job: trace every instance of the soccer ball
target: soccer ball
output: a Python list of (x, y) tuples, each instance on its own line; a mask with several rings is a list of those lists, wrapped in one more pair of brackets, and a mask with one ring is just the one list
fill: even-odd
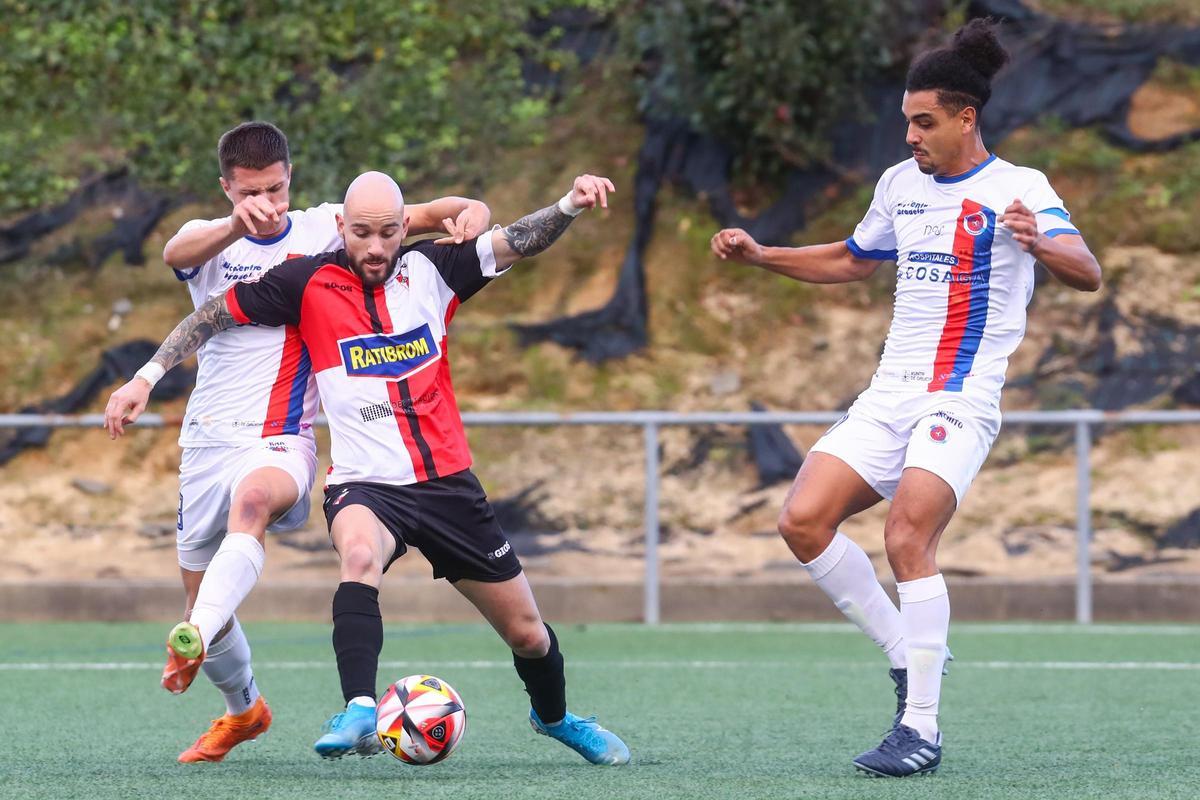
[(384, 749), (396, 758), (406, 763), (419, 765), (432, 764), (446, 759), (460, 744), (466, 729), (465, 707), (458, 693), (444, 681), (431, 675), (413, 675), (401, 679), (390, 686), (377, 705), (376, 716), (376, 733)]

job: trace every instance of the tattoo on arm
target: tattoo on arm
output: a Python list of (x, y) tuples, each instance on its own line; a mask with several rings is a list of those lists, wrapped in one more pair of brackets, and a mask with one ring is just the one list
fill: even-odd
[(166, 339), (151, 360), (168, 370), (179, 364), (215, 335), (220, 332), (236, 325), (223, 294), (208, 300), (182, 321)]
[(553, 205), (525, 216), (503, 229), (503, 234), (511, 249), (523, 257), (530, 257), (542, 252), (557, 240), (574, 220), (574, 217), (562, 213), (557, 206)]

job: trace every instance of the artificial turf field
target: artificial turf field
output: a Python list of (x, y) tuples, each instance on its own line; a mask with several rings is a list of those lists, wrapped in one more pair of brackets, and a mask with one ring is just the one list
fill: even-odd
[(174, 759), (224, 707), (202, 675), (186, 695), (172, 697), (157, 686), (165, 624), (0, 624), (0, 706), (5, 734), (0, 754), (0, 797), (9, 798), (461, 798), (653, 798), (659, 800), (718, 798), (1194, 798), (1200, 795), (1200, 628), (1183, 626), (954, 625), (950, 640), (957, 659), (943, 685), (942, 724), (946, 739), (943, 767), (935, 776), (902, 780), (869, 779), (855, 774), (849, 759), (880, 740), (895, 707), (885, 659), (858, 631), (840, 625), (558, 626), (567, 663), (569, 708), (592, 715), (626, 739), (634, 756), (626, 768), (593, 767), (556, 742), (533, 734), (526, 721), (528, 703), (501, 642), (482, 625), (388, 627), (380, 681), (426, 671), (448, 680), (464, 697), (470, 724), (461, 747), (447, 762), (428, 767), (406, 766), (386, 755), (324, 763), (310, 751), (322, 723), (341, 703), (327, 625), (247, 624), (260, 686), (276, 717), (269, 735), (234, 750), (222, 764), (179, 765)]

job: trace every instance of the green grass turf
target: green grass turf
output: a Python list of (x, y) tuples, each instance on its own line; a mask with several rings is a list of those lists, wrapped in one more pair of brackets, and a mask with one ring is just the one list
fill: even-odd
[[(889, 722), (894, 704), (884, 659), (865, 638), (834, 626), (560, 626), (559, 633), (567, 659), (570, 708), (581, 714), (595, 714), (629, 743), (634, 761), (624, 768), (594, 768), (555, 742), (532, 734), (525, 721), (528, 705), (502, 644), (482, 626), (393, 627), (388, 629), (380, 681), (426, 670), (451, 682), (465, 699), (470, 723), (462, 748), (443, 764), (423, 768), (404, 765), (387, 756), (323, 763), (310, 749), (322, 723), (341, 703), (326, 625), (248, 624), (260, 684), (277, 715), (269, 736), (238, 748), (220, 765), (178, 765), (174, 759), (223, 708), (203, 676), (184, 697), (172, 697), (157, 687), (164, 624), (60, 624), (0, 625), (0, 707), (5, 735), (0, 753), (0, 798), (389, 798), (748, 798), (1129, 798), (1195, 798), (1200, 784), (1200, 759), (1196, 758), (1200, 628), (1106, 628), (1088, 634), (1065, 627), (956, 625), (951, 642), (958, 659), (944, 685), (942, 723), (947, 739), (944, 767), (936, 776), (904, 781), (871, 780), (854, 774), (849, 759), (878, 741)], [(1176, 665), (1086, 668), (1072, 662), (1169, 662)], [(83, 670), (70, 662), (118, 665), (113, 669)]]

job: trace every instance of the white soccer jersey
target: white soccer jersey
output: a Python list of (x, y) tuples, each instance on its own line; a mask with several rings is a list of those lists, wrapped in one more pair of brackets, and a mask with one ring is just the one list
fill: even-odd
[[(294, 327), (278, 328), (243, 326), (221, 331), (199, 349), (197, 383), (189, 399), (179, 441), (182, 448), (240, 444), (266, 437), (288, 434), (312, 435), (311, 429), (318, 402), (309, 355)], [(288, 212), (288, 224), (280, 234), (269, 238), (244, 237), (196, 269), (175, 270), (178, 279), (186, 282), (196, 308), (241, 280), (252, 279), (287, 259), (333, 251), (343, 246), (334, 217), (341, 209), (341, 204), (325, 204), (305, 210)], [(217, 222), (197, 219), (186, 224), (180, 232)]]
[(1025, 335), (1026, 309), (1034, 287), (1034, 259), (998, 221), (1006, 207), (1018, 198), (1035, 213), (1039, 230), (1045, 235), (1078, 234), (1063, 203), (1040, 171), (1011, 164), (994, 155), (962, 176), (940, 177), (923, 174), (911, 158), (887, 170), (879, 180), (869, 210), (846, 243), (856, 257), (897, 261), (897, 281), (893, 318), (873, 387), (907, 392), (980, 391), (998, 396), (1005, 379), (1008, 359)]

